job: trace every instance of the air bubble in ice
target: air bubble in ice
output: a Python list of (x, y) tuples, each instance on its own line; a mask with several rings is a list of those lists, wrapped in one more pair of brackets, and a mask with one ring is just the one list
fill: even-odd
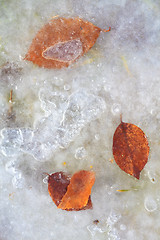
[(80, 147), (76, 149), (75, 158), (78, 159), (84, 159), (85, 158), (87, 154), (85, 148), (84, 147)]
[(95, 135), (95, 140), (99, 141), (100, 139), (100, 135), (98, 134)]
[(157, 182), (156, 175), (154, 171), (150, 170), (149, 172), (148, 170), (148, 176), (150, 180), (152, 183), (156, 183)]
[(104, 86), (104, 89), (106, 92), (110, 92), (111, 88), (112, 87), (108, 84)]
[(71, 87), (69, 84), (65, 84), (64, 86), (64, 90), (67, 91), (68, 91), (72, 88)]
[(112, 114), (115, 115), (122, 113), (121, 112), (121, 105), (120, 104), (116, 104), (116, 103), (112, 105), (111, 110)]
[(126, 225), (122, 224), (120, 224), (120, 230), (125, 231), (126, 229)]
[(144, 201), (144, 205), (145, 209), (149, 212), (154, 212), (157, 208), (157, 204), (153, 197), (151, 196), (147, 196), (149, 197), (146, 197)]
[(48, 175), (43, 179), (43, 183), (48, 184)]

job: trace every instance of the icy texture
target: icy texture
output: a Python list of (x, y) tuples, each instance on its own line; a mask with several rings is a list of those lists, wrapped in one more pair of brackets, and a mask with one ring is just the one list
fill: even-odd
[[(159, 211), (160, 207), (159, 175), (160, 169), (160, 110), (160, 76), (159, 72), (160, 54), (160, 6), (158, 0), (105, 0), (94, 1), (62, 0), (35, 1), (28, 0), (18, 1), (0, 0), (0, 7), (0, 149), (0, 239), (7, 240), (43, 240), (68, 240), (73, 239), (82, 240), (104, 240), (159, 239), (160, 231)], [(40, 28), (56, 15), (67, 17), (77, 16), (91, 22), (102, 29), (107, 29), (111, 26), (110, 33), (101, 32), (94, 46), (87, 53), (68, 68), (59, 70), (38, 68), (31, 63), (23, 60), (33, 39)], [(79, 212), (66, 212), (56, 209), (47, 191), (47, 180), (46, 173), (62, 171), (72, 174), (81, 169), (93, 169), (96, 174), (96, 180), (92, 190), (92, 196), (93, 209)], [(151, 149), (148, 162), (143, 170), (139, 181), (121, 171), (113, 160), (112, 149), (112, 142), (114, 131), (119, 124), (121, 112), (123, 121), (135, 124), (143, 130), (148, 138)], [(123, 193), (116, 190), (128, 190)], [(76, 51), (73, 56), (78, 56)], [(13, 94), (11, 99), (11, 89)]]
[(47, 59), (53, 59), (58, 61), (67, 62), (75, 60), (78, 56), (79, 57), (83, 50), (82, 48), (82, 44), (80, 40), (79, 39), (75, 39), (67, 42), (62, 42), (55, 45), (47, 48), (43, 53), (42, 56)]
[(14, 129), (13, 129), (6, 128), (1, 130), (1, 134), (2, 138), (1, 143), (1, 149), (2, 153), (6, 156), (13, 156), (18, 154), (26, 145), (32, 141), (33, 133), (33, 131), (32, 130), (28, 128)]
[[(56, 92), (49, 92), (49, 94), (45, 93), (41, 91), (39, 95), (41, 102), (41, 106), (45, 112), (46, 117), (41, 119), (36, 125), (34, 131), (28, 128), (16, 129), (2, 129), (1, 132), (2, 138), (1, 149), (2, 153), (6, 156), (13, 156), (17, 154), (21, 151), (23, 151), (33, 155), (37, 160), (47, 160), (50, 155), (58, 148), (64, 148), (68, 146), (80, 132), (83, 127), (88, 123), (98, 118), (101, 113), (103, 113), (106, 107), (104, 100), (100, 97), (93, 95), (89, 93), (83, 89), (82, 89), (72, 94), (67, 100), (63, 95)], [(63, 101), (60, 103), (59, 97)]]
[(87, 154), (85, 148), (84, 147), (80, 147), (76, 149), (75, 158), (78, 159), (84, 159), (85, 158)]
[(144, 203), (145, 209), (149, 212), (153, 212), (157, 209), (157, 205), (154, 199), (150, 196), (149, 196), (145, 198), (145, 202)]

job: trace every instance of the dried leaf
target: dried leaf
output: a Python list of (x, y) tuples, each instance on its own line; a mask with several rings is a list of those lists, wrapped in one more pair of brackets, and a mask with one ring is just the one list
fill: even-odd
[(148, 160), (149, 150), (148, 140), (147, 139), (144, 133), (140, 128), (133, 124), (121, 122), (119, 126), (117, 128), (114, 134), (113, 139), (113, 152), (114, 158), (119, 167), (124, 171), (129, 174), (139, 179), (140, 175), (140, 173), (144, 167)]
[(33, 40), (28, 52), (25, 57), (26, 60), (31, 61), (41, 67), (50, 68), (58, 68), (67, 67), (78, 58), (86, 53), (95, 43), (100, 33), (101, 29), (95, 26), (91, 23), (83, 20), (79, 18), (55, 18), (57, 19), (52, 19), (49, 23), (42, 27)]
[(73, 210), (79, 211), (80, 210), (84, 210), (92, 208), (92, 204), (90, 196), (91, 192), (91, 189), (94, 183), (95, 179), (94, 173), (89, 171), (83, 171), (85, 170), (75, 173), (72, 177), (70, 181), (70, 179), (67, 175), (62, 172), (58, 172), (51, 175), (49, 175), (48, 184), (48, 190), (51, 197), (54, 202), (57, 206), (59, 208), (70, 211)]
[(48, 184), (48, 190), (50, 195), (52, 199), (56, 205), (57, 207), (60, 204), (61, 200), (67, 191), (67, 188), (70, 182), (70, 178), (62, 172), (57, 172), (51, 175), (49, 175)]

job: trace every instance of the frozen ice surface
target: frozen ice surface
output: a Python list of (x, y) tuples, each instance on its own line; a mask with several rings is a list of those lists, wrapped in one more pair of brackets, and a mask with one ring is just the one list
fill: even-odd
[(19, 154), (24, 147), (25, 146), (32, 141), (33, 133), (33, 131), (32, 130), (28, 128), (14, 129), (5, 128), (1, 130), (1, 137), (2, 135), (1, 144), (1, 149), (2, 153), (6, 156), (13, 156)]
[(39, 96), (41, 102), (41, 106), (45, 113), (45, 117), (36, 123), (34, 132), (34, 136), (31, 141), (23, 145), (21, 149), (31, 154), (38, 160), (47, 160), (52, 153), (59, 148), (66, 148), (74, 139), (80, 132), (83, 127), (88, 123), (92, 121), (97, 119), (104, 111), (106, 107), (104, 100), (100, 97), (89, 93), (86, 90), (82, 89), (74, 93), (67, 98), (62, 94), (55, 92), (51, 93), (51, 92), (45, 94), (43, 91), (40, 91)]
[[(135, 239), (146, 240), (150, 239), (155, 240), (159, 239), (160, 231), (159, 211), (160, 207), (159, 174), (160, 170), (160, 130), (160, 92), (160, 70), (160, 6), (158, 0), (103, 0), (97, 1), (59, 0), (28, 0), (18, 1), (0, 0), (0, 144), (0, 239), (5, 240), (38, 240), (68, 240), (72, 239), (82, 240), (111, 240), (115, 239), (126, 240)], [(34, 37), (39, 29), (54, 16), (72, 17), (77, 16), (91, 22), (102, 29), (107, 29), (111, 26), (110, 33), (101, 32), (94, 46), (87, 53), (68, 68), (59, 70), (39, 68), (31, 63), (23, 60)], [(47, 180), (46, 173), (62, 171), (72, 174), (81, 169), (93, 169), (96, 174), (96, 181), (92, 190), (92, 196), (93, 209), (79, 212), (68, 212), (57, 209), (47, 191)], [(137, 125), (143, 130), (148, 138), (151, 149), (148, 162), (141, 174), (139, 181), (123, 172), (112, 160), (112, 140), (114, 132), (119, 123), (121, 113), (124, 122), (129, 122)], [(129, 191), (123, 192), (116, 191), (123, 189)], [(11, 89), (13, 94), (10, 100)]]
[(84, 159), (85, 158), (87, 154), (85, 148), (84, 147), (80, 147), (76, 149), (75, 156), (76, 159)]
[(12, 180), (13, 187), (18, 188), (24, 188), (24, 178), (23, 178), (21, 173), (17, 173), (19, 174), (15, 174)]
[(154, 212), (157, 208), (157, 204), (155, 200), (154, 201), (153, 197), (149, 196), (147, 198), (146, 196), (144, 203), (145, 209), (149, 212)]
[(6, 156), (12, 156), (17, 154), (17, 153), (20, 149), (20, 147), (23, 141), (23, 137), (21, 132), (20, 129), (2, 129), (1, 132), (2, 139), (1, 144), (1, 149), (2, 153)]

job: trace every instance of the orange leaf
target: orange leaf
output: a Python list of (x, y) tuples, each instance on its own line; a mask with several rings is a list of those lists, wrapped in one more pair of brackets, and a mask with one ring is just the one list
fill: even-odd
[(148, 160), (149, 150), (148, 140), (147, 139), (144, 133), (140, 128), (133, 124), (121, 122), (119, 126), (117, 128), (114, 134), (113, 139), (113, 152), (114, 158), (119, 167), (124, 171), (129, 174), (132, 175), (138, 179), (139, 179), (140, 173), (144, 167)]
[(94, 172), (82, 170), (74, 174), (72, 177), (66, 193), (62, 199), (61, 203), (58, 206), (58, 208), (65, 209), (80, 209), (86, 206), (88, 202), (90, 194), (91, 194), (91, 189), (95, 181), (95, 176)]
[(33, 40), (28, 52), (25, 57), (25, 60), (31, 61), (41, 67), (50, 68), (58, 68), (67, 67), (78, 58), (86, 53), (95, 43), (100, 33), (100, 31), (104, 31), (90, 23), (79, 18), (58, 18), (56, 19), (52, 19), (49, 23), (42, 27)]
[[(80, 210), (84, 210), (92, 208), (92, 204), (90, 196), (92, 186), (94, 183), (94, 174), (93, 172), (85, 171), (80, 171), (73, 175), (73, 176), (70, 183), (70, 178), (66, 174), (62, 172), (58, 172), (51, 175), (49, 175), (48, 184), (48, 190), (51, 197), (54, 202), (58, 208), (61, 208), (68, 211), (74, 210), (78, 211)], [(64, 206), (64, 203), (68, 197), (71, 198), (71, 204), (69, 207), (61, 207), (61, 203)], [(75, 199), (75, 195), (70, 190), (73, 188), (77, 193), (77, 199)], [(76, 202), (82, 202), (82, 204), (77, 206)], [(77, 189), (78, 187), (79, 191), (75, 189)], [(83, 197), (83, 199), (79, 198)]]

